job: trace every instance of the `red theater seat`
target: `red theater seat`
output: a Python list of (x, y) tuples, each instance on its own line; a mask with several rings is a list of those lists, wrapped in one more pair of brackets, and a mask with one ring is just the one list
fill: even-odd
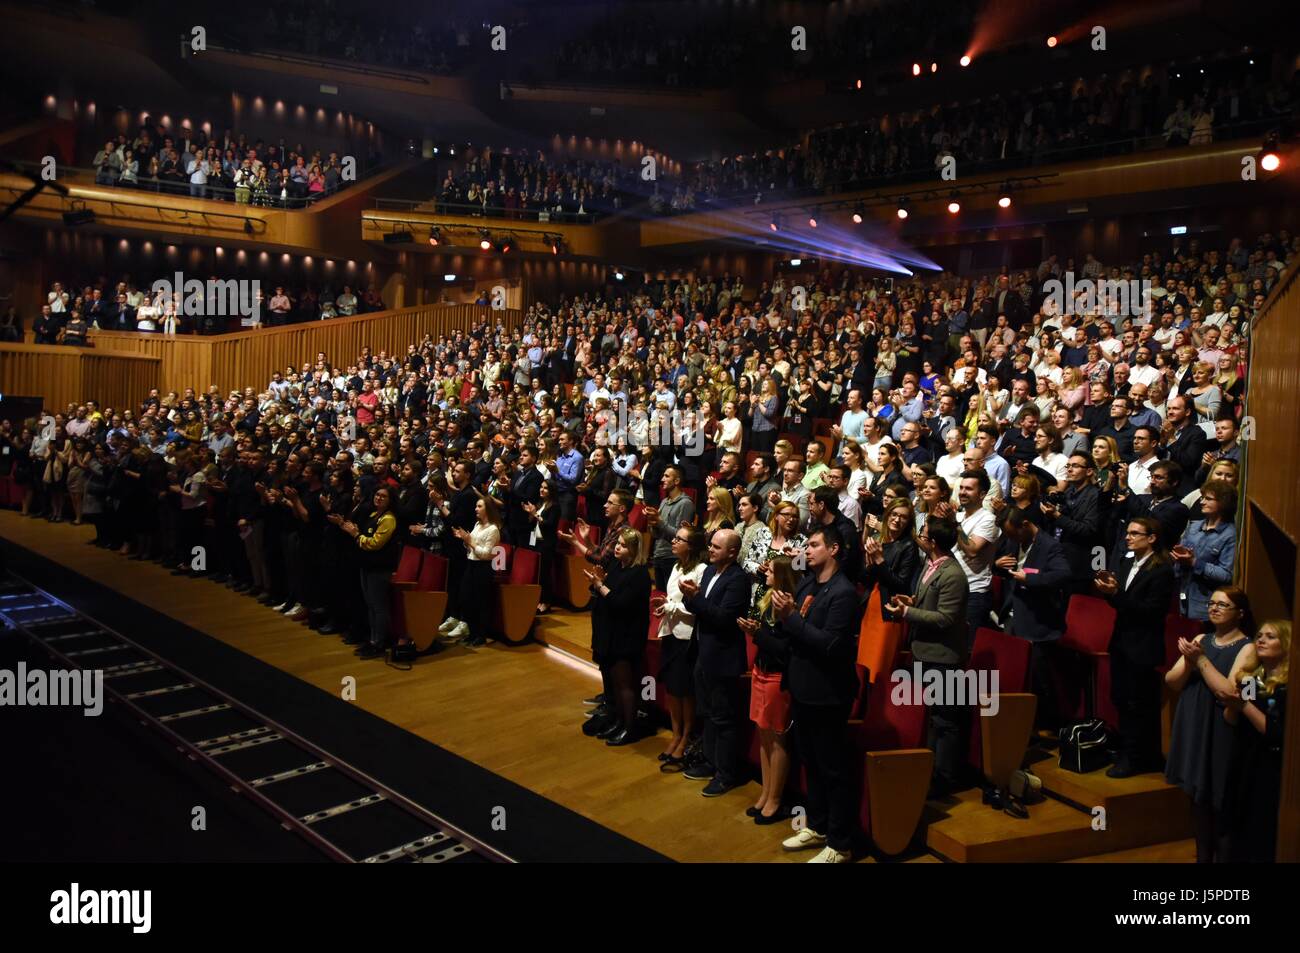
[(1061, 640), (1061, 646), (1086, 654), (1097, 655), (1106, 653), (1114, 627), (1116, 612), (1106, 600), (1089, 595), (1077, 594), (1070, 598), (1067, 610), (1065, 631)]

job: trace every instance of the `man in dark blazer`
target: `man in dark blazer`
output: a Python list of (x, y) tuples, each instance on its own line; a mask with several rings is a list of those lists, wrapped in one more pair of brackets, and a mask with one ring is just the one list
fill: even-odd
[(1181, 469), (1180, 479), (1174, 493), (1179, 500), (1197, 488), (1195, 478), (1208, 444), (1208, 438), (1197, 422), (1192, 400), (1183, 394), (1169, 397), (1166, 407), (1165, 425), (1162, 429), (1165, 455), (1167, 459), (1178, 464)]
[(742, 783), (739, 722), (741, 703), (741, 679), (748, 667), (746, 640), (738, 620), (747, 614), (751, 597), (751, 578), (737, 562), (742, 538), (733, 530), (719, 530), (713, 534), (708, 547), (710, 566), (706, 569), (698, 586), (686, 579), (681, 583), (686, 608), (695, 615), (699, 653), (695, 671), (697, 710), (704, 722), (703, 761), (687, 767), (683, 776), (693, 780), (712, 779), (702, 792), (705, 797), (717, 797)]
[(1062, 494), (1053, 496), (1055, 502), (1039, 504), (1046, 520), (1045, 527), (1059, 542), (1071, 567), (1073, 588), (1084, 587), (1092, 572), (1093, 547), (1097, 545), (1101, 537), (1101, 495), (1095, 481), (1095, 464), (1089, 454), (1076, 452), (1066, 460), (1066, 491)]
[(1178, 464), (1171, 461), (1160, 461), (1150, 468), (1150, 492), (1146, 494), (1130, 495), (1119, 504), (1117, 538), (1111, 552), (1111, 561), (1108, 565), (1112, 568), (1124, 557), (1127, 550), (1125, 535), (1127, 522), (1135, 517), (1148, 516), (1160, 524), (1160, 547), (1169, 548), (1179, 543), (1190, 519), (1189, 509), (1176, 494), (1181, 484), (1182, 472)]
[(1039, 728), (1056, 732), (1061, 726), (1061, 718), (1055, 683), (1057, 648), (1065, 627), (1067, 585), (1071, 578), (1070, 565), (1059, 543), (1051, 534), (1043, 532), (1018, 507), (1008, 507), (1002, 518), (1002, 553), (995, 562), (997, 574), (1010, 580), (999, 615), (1004, 632), (1031, 642), (1031, 687), (1039, 699), (1036, 721)]
[(531, 530), (531, 517), (524, 508), (527, 503), (536, 504), (540, 502), (540, 488), (544, 479), (542, 472), (536, 467), (536, 449), (530, 445), (525, 445), (519, 452), (519, 468), (512, 478), (505, 499), (506, 528), (509, 540), (513, 546), (527, 545)]
[(788, 850), (823, 847), (810, 862), (840, 863), (849, 860), (856, 829), (855, 777), (847, 736), (848, 718), (859, 688), (855, 663), (861, 612), (856, 586), (838, 566), (843, 542), (835, 528), (824, 526), (814, 529), (806, 544), (807, 573), (794, 596), (773, 590), (772, 607), (788, 640), (790, 656), (783, 682), (792, 699), (792, 717), (799, 750), (807, 771), (807, 826), (782, 844)]
[[(970, 592), (966, 573), (952, 552), (957, 543), (958, 529), (954, 519), (931, 516), (916, 540), (926, 557), (914, 596), (896, 594), (886, 608), (909, 624), (912, 654), (921, 667), (923, 679), (933, 670), (946, 683), (946, 672), (958, 670), (967, 656), (967, 604)], [(942, 796), (959, 787), (965, 740), (968, 735), (968, 708), (962, 705), (946, 704), (927, 707), (927, 745), (935, 752), (934, 773), (931, 788), (932, 796)]]
[(1117, 615), (1108, 649), (1111, 680), (1111, 699), (1118, 712), (1119, 750), (1116, 761), (1107, 772), (1108, 777), (1123, 778), (1162, 769), (1160, 712), (1162, 681), (1157, 668), (1165, 659), (1164, 634), (1165, 620), (1176, 585), (1173, 564), (1159, 543), (1159, 524), (1148, 516), (1129, 520), (1125, 530), (1129, 557), (1113, 570), (1097, 573), (1095, 588), (1116, 609)]

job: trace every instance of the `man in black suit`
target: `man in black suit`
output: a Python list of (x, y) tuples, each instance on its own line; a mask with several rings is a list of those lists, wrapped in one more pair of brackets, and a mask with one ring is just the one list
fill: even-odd
[(1002, 554), (995, 562), (997, 573), (1011, 580), (998, 616), (1005, 632), (1031, 642), (1031, 686), (1039, 701), (1036, 719), (1039, 728), (1056, 732), (1062, 724), (1054, 678), (1058, 645), (1065, 627), (1067, 585), (1071, 577), (1070, 565), (1060, 545), (1052, 535), (1040, 531), (1021, 508), (1007, 507), (1002, 519)]
[(1112, 567), (1122, 559), (1127, 549), (1124, 535), (1127, 522), (1142, 515), (1156, 520), (1160, 525), (1162, 546), (1174, 546), (1180, 540), (1190, 518), (1190, 511), (1176, 494), (1182, 478), (1181, 466), (1171, 461), (1160, 461), (1150, 468), (1150, 493), (1130, 496), (1123, 500), (1119, 510), (1119, 526), (1118, 537), (1113, 548)]
[(1159, 543), (1159, 524), (1148, 516), (1130, 520), (1125, 531), (1129, 557), (1115, 571), (1097, 573), (1095, 588), (1117, 611), (1113, 634), (1108, 647), (1111, 679), (1111, 699), (1118, 712), (1119, 755), (1106, 775), (1119, 779), (1162, 769), (1160, 709), (1162, 681), (1156, 667), (1164, 661), (1164, 624), (1175, 587), (1174, 567)]
[(1167, 458), (1179, 465), (1181, 472), (1174, 494), (1180, 499), (1196, 488), (1195, 477), (1207, 448), (1208, 438), (1197, 422), (1192, 400), (1183, 394), (1169, 397), (1166, 407), (1165, 426), (1161, 429)]
[(519, 452), (519, 469), (512, 478), (505, 500), (506, 527), (508, 538), (512, 545), (526, 545), (531, 532), (531, 517), (524, 507), (528, 504), (540, 503), (540, 488), (544, 478), (536, 463), (536, 448), (526, 444)]
[(739, 724), (742, 688), (740, 680), (748, 667), (745, 637), (738, 620), (748, 612), (751, 595), (751, 578), (737, 562), (741, 539), (734, 530), (719, 530), (713, 534), (708, 547), (710, 566), (706, 569), (698, 585), (683, 579), (682, 586), (685, 607), (695, 616), (699, 654), (695, 670), (697, 710), (704, 723), (703, 760), (686, 768), (684, 777), (694, 780), (712, 779), (701, 794), (716, 798), (742, 783)]
[(849, 364), (845, 372), (845, 394), (850, 390), (858, 390), (863, 394), (870, 395), (874, 381), (874, 368), (865, 361), (859, 348), (855, 348), (851, 351)]
[(104, 330), (127, 331), (136, 331), (136, 309), (130, 306), (125, 293), (120, 293), (107, 315), (108, 324), (102, 326)]
[(1100, 539), (1101, 515), (1101, 495), (1095, 481), (1095, 466), (1089, 454), (1078, 452), (1068, 457), (1066, 465), (1066, 489), (1064, 494), (1051, 494), (1054, 502), (1039, 504), (1046, 521), (1046, 529), (1053, 534), (1062, 547), (1071, 568), (1071, 585), (1077, 588), (1091, 578), (1093, 549)]
[(800, 753), (807, 770), (807, 826), (782, 844), (787, 850), (824, 847), (810, 862), (837, 863), (849, 860), (856, 827), (855, 779), (847, 736), (847, 721), (859, 687), (855, 667), (861, 612), (856, 586), (838, 567), (843, 540), (834, 528), (824, 526), (814, 530), (806, 543), (807, 573), (793, 597), (774, 589), (771, 602), (783, 634), (788, 638), (790, 657), (783, 685), (791, 693), (793, 722)]
[(1133, 448), (1133, 436), (1136, 429), (1130, 419), (1130, 398), (1124, 395), (1116, 395), (1110, 403), (1110, 424), (1095, 431), (1094, 437), (1113, 437), (1119, 450), (1121, 460), (1126, 463), (1130, 463), (1137, 458)]

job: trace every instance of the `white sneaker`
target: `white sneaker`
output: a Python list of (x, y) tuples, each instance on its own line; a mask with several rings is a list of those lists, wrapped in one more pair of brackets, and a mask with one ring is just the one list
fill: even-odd
[(283, 610), (283, 614), (287, 616), (291, 616), (303, 611), (305, 611), (305, 607), (300, 603), (296, 603)]
[(784, 850), (795, 851), (826, 846), (826, 836), (806, 828), (781, 843)]
[(277, 605), (272, 607), (272, 611), (282, 613), (290, 607), (290, 603), (286, 602)]
[(828, 846), (821, 851), (807, 862), (810, 863), (846, 863), (850, 861), (851, 855), (846, 852), (840, 852)]
[(460, 640), (469, 635), (470, 630), (468, 624), (460, 621), (446, 636), (451, 640)]
[(448, 616), (440, 625), (438, 629), (440, 633), (445, 635), (460, 624), (459, 620), (453, 617)]

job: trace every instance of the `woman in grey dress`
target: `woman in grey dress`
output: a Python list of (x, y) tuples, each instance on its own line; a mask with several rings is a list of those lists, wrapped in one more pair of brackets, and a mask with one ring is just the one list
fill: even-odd
[(1198, 863), (1225, 862), (1229, 856), (1228, 825), (1224, 810), (1236, 729), (1225, 720), (1222, 703), (1216, 699), (1216, 692), (1231, 693), (1242, 671), (1253, 670), (1258, 664), (1253, 644), (1247, 632), (1254, 628), (1246, 593), (1233, 585), (1216, 589), (1209, 600), (1209, 617), (1215, 629), (1192, 640), (1179, 639), (1180, 658), (1165, 676), (1166, 685), (1180, 693), (1172, 729), (1166, 771), (1167, 781), (1182, 788), (1192, 800)]

